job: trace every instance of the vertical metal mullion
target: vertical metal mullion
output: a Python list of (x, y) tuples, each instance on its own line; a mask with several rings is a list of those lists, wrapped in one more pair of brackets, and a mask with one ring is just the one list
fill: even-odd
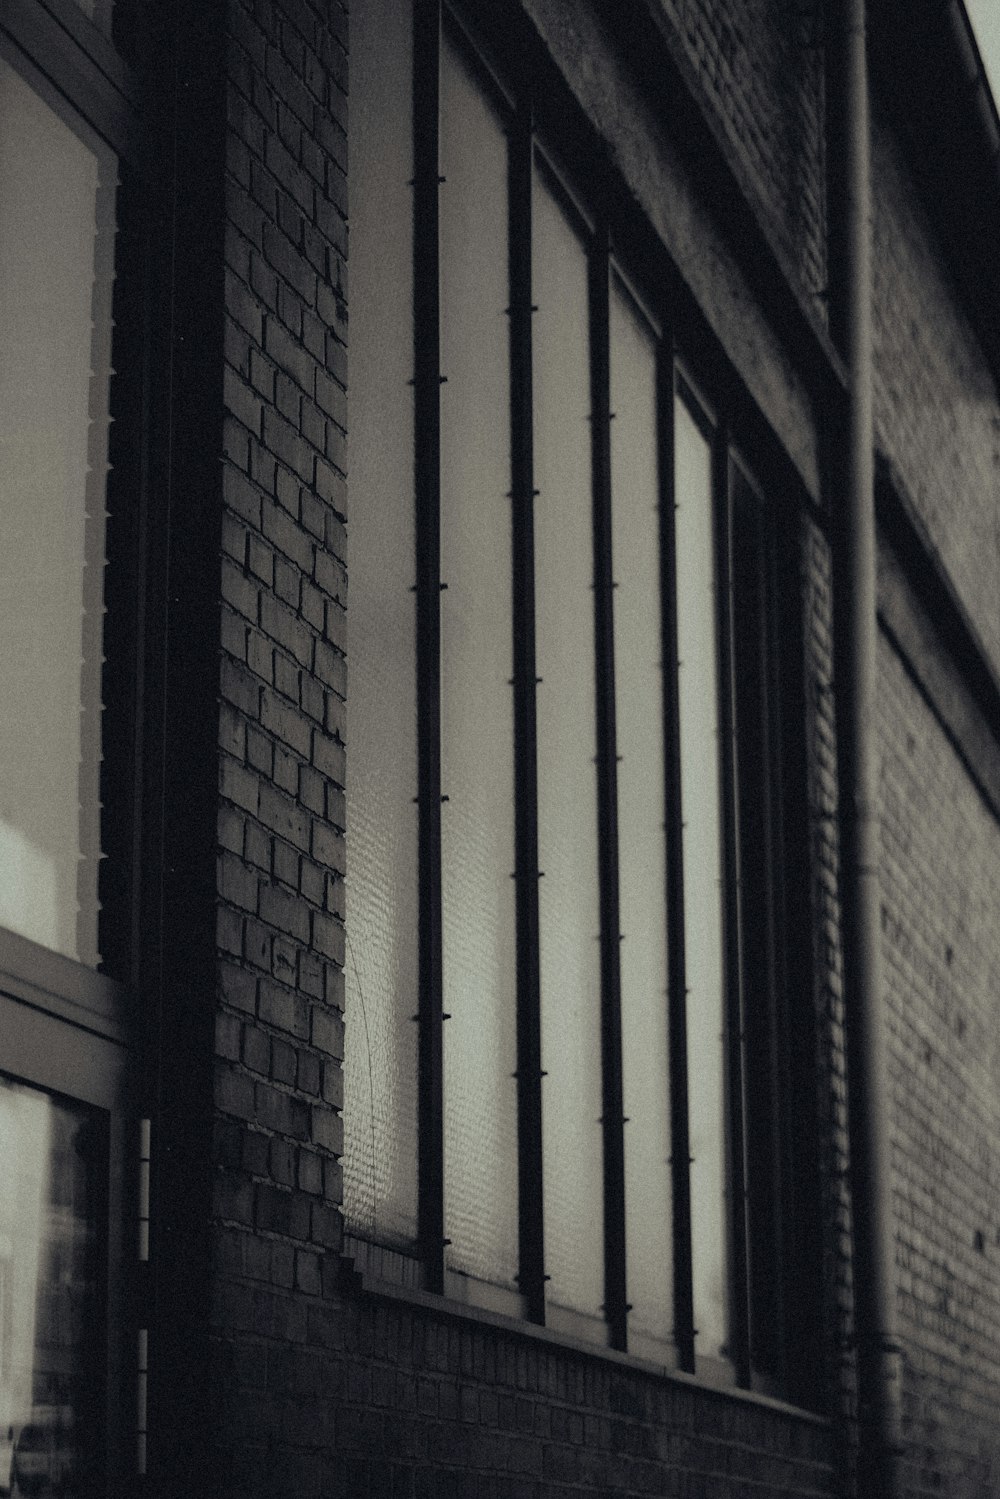
[[(784, 1011), (787, 992), (784, 929), (784, 878), (780, 851), (785, 840), (778, 747), (782, 740), (780, 678), (776, 653), (776, 583), (772, 536), (760, 507), (756, 512), (758, 548), (758, 585), (761, 608), (759, 649), (762, 653), (763, 701), (761, 705), (765, 809), (767, 882), (767, 967), (771, 1113), (768, 1121), (772, 1153), (771, 1173), (775, 1207), (775, 1242), (778, 1261), (775, 1271), (779, 1286), (777, 1301), (777, 1376), (783, 1389), (787, 1386), (789, 1309), (788, 1290), (787, 1216), (790, 1199), (788, 1169), (790, 1154), (785, 1145), (785, 1122), (792, 1114), (792, 1074), (788, 1062), (788, 1026)], [(751, 1277), (748, 1289), (752, 1306), (755, 1288)]]
[(736, 728), (733, 638), (734, 621), (731, 556), (732, 512), (727, 431), (722, 426), (716, 433), (712, 456), (713, 499), (715, 530), (717, 636), (719, 643), (719, 700), (724, 842), (726, 1073), (729, 1210), (728, 1223), (731, 1251), (729, 1298), (731, 1310), (730, 1348), (739, 1383), (747, 1385), (750, 1379), (748, 1322), (747, 1213), (744, 1138), (745, 1106), (745, 1056), (740, 894), (740, 857), (738, 819)]
[(515, 771), (516, 775), (515, 826), (517, 957), (517, 1062), (519, 1226), (519, 1283), (529, 1319), (544, 1323), (544, 1270), (539, 911), (534, 542), (534, 477), (532, 407), (532, 122), (530, 108), (524, 105), (511, 124), (509, 149), (509, 230), (513, 614)]
[[(778, 1365), (767, 1370), (786, 1389), (789, 1354), (789, 1263), (786, 1219), (790, 1198), (787, 1168), (791, 1156), (784, 1139), (792, 1094), (792, 1073), (787, 1065), (787, 1020), (783, 1010), (787, 990), (784, 931), (784, 877), (780, 851), (784, 843), (784, 810), (781, 798), (781, 762), (777, 750), (781, 742), (781, 696), (777, 657), (775, 615), (778, 606), (773, 539), (760, 499), (754, 496), (754, 537), (756, 541), (756, 584), (759, 612), (756, 643), (760, 666), (760, 783), (765, 811), (762, 818), (768, 833), (764, 846), (766, 934), (765, 971), (769, 1074), (768, 1084), (769, 1190), (774, 1218), (774, 1269), (767, 1271), (777, 1280), (778, 1294), (768, 1312), (775, 1316), (774, 1347)], [(748, 1319), (751, 1365), (754, 1357), (754, 1306), (760, 1307), (759, 1268), (754, 1265), (754, 1227), (752, 1222), (748, 1228)], [(746, 1127), (750, 1130), (750, 1108)]]
[(660, 551), (662, 659), (664, 663), (665, 752), (664, 757), (667, 860), (668, 993), (673, 1244), (674, 1336), (680, 1368), (694, 1371), (694, 1340), (688, 1092), (683, 852), (676, 590), (676, 564), (674, 431), (675, 389), (674, 353), (670, 339), (664, 339), (657, 352), (657, 416), (661, 504)]
[(807, 813), (804, 731), (805, 717), (804, 624), (798, 585), (801, 540), (798, 528), (778, 526), (773, 511), (768, 532), (768, 624), (770, 644), (771, 742), (769, 781), (778, 824), (773, 836), (776, 1004), (776, 1028), (779, 1062), (775, 1087), (782, 1186), (779, 1223), (783, 1260), (782, 1307), (782, 1376), (785, 1394), (803, 1404), (816, 1403), (820, 1371), (812, 1350), (819, 1345), (819, 1304), (815, 1275), (821, 1261), (818, 1193), (817, 1130), (802, 1127), (803, 1119), (815, 1125), (816, 1022), (810, 1002), (812, 974), (810, 943)]
[(601, 225), (591, 241), (588, 260), (589, 292), (594, 595), (601, 970), (602, 1095), (605, 1314), (613, 1347), (625, 1349), (627, 1332), (625, 1245), (624, 1125), (621, 1022), (620, 935), (613, 605), (610, 412), (609, 250), (607, 226)]
[(419, 1097), (418, 1114), (418, 1237), (427, 1290), (441, 1292), (444, 1284), (443, 1055), (442, 902), (441, 885), (440, 516), (439, 149), (440, 0), (414, 0), (414, 368), (416, 548), (416, 641), (418, 752), (419, 941), (418, 946)]

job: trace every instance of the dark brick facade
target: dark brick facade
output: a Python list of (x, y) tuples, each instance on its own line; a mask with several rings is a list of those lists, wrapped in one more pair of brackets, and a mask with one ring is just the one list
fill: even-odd
[(340, 1245), (344, 870), (346, 518), (346, 17), (337, 7), (234, 5), (227, 7), (225, 426), (223, 433), (218, 854), (218, 1001), (216, 1035), (212, 1318), (232, 1422), (222, 1450), (241, 1445), (233, 1491), (251, 1492), (243, 1470), (288, 1474), (288, 1492), (319, 1492), (306, 1478), (309, 1441), (333, 1430), (333, 1407), (319, 1414), (323, 1288)]
[(826, 202), (824, 126), (824, 57), (826, 20), (822, 8), (811, 0), (741, 0), (735, 4), (707, 4), (702, 0), (668, 0), (664, 7), (674, 22), (709, 110), (713, 112), (742, 164), (771, 229), (820, 317), (826, 314)]
[[(882, 914), (894, 1056), (897, 1254), (900, 1305), (907, 1341), (906, 1418), (914, 1493), (987, 1494), (997, 1487), (1000, 1453), (991, 1421), (997, 1398), (997, 1184), (992, 1145), (997, 1132), (995, 995), (1000, 953), (994, 916), (998, 903), (996, 808), (985, 804), (958, 759), (944, 727), (913, 677), (911, 663), (885, 646), (883, 653), (882, 778), (884, 869)], [(945, 810), (921, 814), (923, 804)]]
[[(346, 831), (349, 675), (348, 15), (337, 0), (229, 0), (217, 9), (226, 115), (216, 183), (224, 211), (223, 400), (214, 451), (219, 526), (217, 796), (215, 918), (214, 1086), (203, 1121), (210, 1132), (211, 1205), (205, 1225), (210, 1399), (197, 1440), (211, 1494), (332, 1499), (561, 1499), (569, 1495), (812, 1496), (853, 1493), (856, 1432), (852, 1225), (839, 850), (830, 491), (823, 456), (844, 377), (825, 337), (827, 264), (823, 36), (812, 5), (667, 0), (656, 27), (696, 110), (709, 115), (720, 163), (698, 178), (614, 36), (603, 8), (534, 0), (510, 8), (530, 28), (606, 148), (611, 167), (671, 257), (689, 331), (703, 334), (788, 484), (797, 548), (809, 878), (799, 906), (809, 955), (800, 1001), (815, 1015), (815, 1054), (796, 1118), (814, 1141), (822, 1211), (816, 1357), (819, 1416), (758, 1394), (710, 1389), (694, 1379), (364, 1276), (343, 1253), (342, 1186)], [(994, 1156), (1000, 1131), (997, 995), (1000, 990), (1000, 845), (997, 804), (971, 764), (996, 748), (996, 701), (976, 688), (978, 751), (963, 747), (964, 718), (936, 699), (932, 679), (887, 623), (880, 654), (884, 960), (893, 1049), (895, 1224), (904, 1352), (908, 1493), (986, 1496), (1000, 1485), (994, 1414), (1000, 1394), (1000, 1200)], [(876, 148), (877, 437), (907, 493), (896, 497), (992, 660), (986, 678), (999, 666), (997, 479), (1000, 414), (993, 374), (959, 305), (915, 186), (886, 125), (878, 125)], [(777, 256), (765, 273), (714, 198), (726, 161)], [(185, 1462), (152, 1408), (150, 1483), (166, 1495)], [(934, 635), (915, 581), (908, 609)], [(945, 642), (935, 669), (963, 677)]]
[[(988, 749), (981, 758), (970, 675), (976, 649), (943, 645), (945, 608), (911, 597), (906, 609), (920, 621), (918, 634), (897, 625), (900, 564), (887, 552), (882, 567), (885, 631), (880, 655), (883, 950), (892, 1042), (897, 1294), (905, 1347), (904, 1414), (909, 1480), (914, 1494), (989, 1495), (1000, 1482), (1000, 1454), (991, 1416), (999, 1398), (998, 1189), (993, 1155), (1000, 1117), (996, 1064), (997, 984), (1000, 967), (996, 788), (984, 765), (996, 757), (997, 703), (985, 704)], [(997, 506), (1000, 420), (995, 374), (986, 360), (901, 147), (881, 121), (874, 135), (875, 204), (876, 417), (879, 435), (931, 555), (937, 554), (996, 676), (1000, 627), (996, 582), (1000, 554), (1000, 513)]]
[[(926, 207), (918, 197), (900, 145), (876, 117), (873, 147), (876, 184), (875, 209), (876, 420), (879, 440), (898, 469), (926, 528), (930, 544), (939, 554), (996, 672), (1000, 669), (1000, 611), (996, 606), (995, 580), (1000, 559), (1000, 529), (996, 501), (1000, 454), (1000, 417), (994, 373), (977, 341), (974, 327), (940, 251), (939, 238)], [(961, 524), (955, 524), (956, 505), (960, 507)]]

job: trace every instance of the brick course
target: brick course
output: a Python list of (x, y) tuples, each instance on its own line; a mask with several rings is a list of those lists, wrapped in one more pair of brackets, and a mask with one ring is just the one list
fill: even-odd
[(302, 1493), (333, 1499), (384, 1499), (388, 1496), (467, 1494), (548, 1499), (571, 1495), (622, 1494), (819, 1496), (830, 1494), (831, 1438), (825, 1424), (762, 1402), (735, 1399), (682, 1380), (662, 1378), (522, 1332), (488, 1325), (385, 1295), (333, 1296), (309, 1304), (281, 1295), (274, 1283), (274, 1265), (261, 1265), (273, 1284), (259, 1290), (230, 1285), (221, 1313), (247, 1340), (228, 1344), (228, 1415), (239, 1442), (227, 1494)]
[(819, 1097), (816, 1106), (820, 1169), (824, 1184), (823, 1311), (830, 1366), (826, 1372), (828, 1407), (838, 1425), (840, 1480), (845, 1492), (850, 1492), (858, 1377), (853, 1354), (854, 1336), (851, 1235), (845, 1005), (840, 897), (840, 863), (833, 651), (832, 559), (829, 544), (814, 520), (803, 523), (802, 555), (808, 793), (811, 838), (814, 999), (817, 1015)]

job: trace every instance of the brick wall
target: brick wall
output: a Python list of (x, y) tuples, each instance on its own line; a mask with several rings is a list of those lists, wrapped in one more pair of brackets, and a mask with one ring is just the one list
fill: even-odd
[(852, 1217), (850, 1195), (844, 977), (841, 925), (836, 724), (833, 685), (833, 626), (832, 555), (826, 538), (813, 519), (803, 522), (803, 599), (808, 787), (812, 876), (813, 967), (817, 1018), (818, 1085), (814, 1116), (803, 1114), (804, 1127), (817, 1127), (824, 1222), (823, 1267), (825, 1338), (831, 1364), (826, 1372), (827, 1407), (837, 1423), (839, 1478), (844, 1493), (851, 1492), (856, 1434), (853, 1426), (857, 1397), (857, 1373), (853, 1351)]
[(371, 1297), (347, 1308), (333, 1368), (340, 1397), (335, 1419), (337, 1450), (327, 1469), (329, 1499), (439, 1499), (482, 1494), (494, 1499), (553, 1499), (568, 1495), (667, 1493), (780, 1496), (829, 1493), (829, 1433), (819, 1424), (765, 1405), (739, 1401), (678, 1381), (663, 1381), (621, 1364), (516, 1331), (490, 1327), (386, 1298)]
[(891, 1028), (898, 1298), (906, 1351), (904, 1394), (910, 1494), (946, 1493), (959, 1499), (996, 1493), (1000, 1481), (1000, 1441), (995, 1424), (1000, 1395), (996, 1350), (1000, 1342), (1000, 1170), (995, 1153), (1000, 1130), (1000, 1033), (996, 1000), (1000, 990), (1000, 832), (996, 808), (987, 807), (904, 660), (883, 640), (880, 658), (883, 949)]
[(826, 270), (823, 29), (819, 6), (809, 0), (661, 0), (676, 24), (709, 109), (713, 112), (757, 193), (763, 214), (819, 317), (826, 318)]
[[(883, 640), (880, 657), (883, 954), (892, 1030), (895, 1207), (899, 1305), (905, 1349), (904, 1413), (910, 1493), (969, 1496), (993, 1493), (1000, 1482), (1000, 1449), (994, 1429), (1000, 1384), (995, 1372), (995, 1350), (1000, 1338), (1000, 1179), (992, 1156), (1000, 1122), (1000, 1061), (996, 996), (1000, 989), (1000, 831), (997, 808), (980, 791), (958, 751), (947, 714), (936, 712), (919, 650), (909, 661), (892, 641)], [(918, 513), (918, 520), (996, 669), (1000, 666), (998, 471), (1000, 467), (1000, 412), (995, 383), (955, 289), (897, 143), (877, 115), (874, 123), (876, 364), (875, 389), (877, 433)], [(959, 674), (964, 662), (953, 657), (945, 668)], [(929, 640), (934, 623), (923, 618)]]
[(991, 658), (994, 672), (1000, 672), (1000, 611), (997, 607), (997, 578), (1000, 574), (1000, 409), (995, 382), (942, 259), (939, 244), (913, 188), (897, 143), (875, 114), (873, 125), (875, 356), (875, 414), (878, 435), (919, 508), (922, 521)]
[(394, 1297), (359, 1293), (312, 1304), (290, 1319), (288, 1298), (263, 1287), (253, 1299), (254, 1324), (235, 1347), (225, 1398), (232, 1453), (218, 1494), (334, 1499), (444, 1499), (485, 1495), (492, 1499), (552, 1499), (572, 1495), (700, 1494), (725, 1499), (758, 1494), (776, 1499), (831, 1494), (831, 1436), (824, 1424), (764, 1403), (741, 1400), (678, 1380), (668, 1380), (516, 1330), (494, 1327)]
[[(311, 1385), (325, 1254), (340, 1247), (343, 958), (346, 430), (346, 14), (335, 2), (233, 0), (227, 7), (226, 259), (218, 839), (218, 1003), (216, 1025), (213, 1323), (218, 1335), (219, 1384), (229, 1415), (222, 1445), (241, 1447), (241, 1464), (263, 1463), (269, 1494), (298, 1471), (292, 1455), (278, 1474), (273, 1458), (280, 1444), (294, 1455), (304, 1437), (329, 1430), (336, 1392), (315, 1407), (299, 1399)], [(316, 1492), (316, 1482), (304, 1476), (298, 1494)], [(263, 1492), (264, 1475), (238, 1490)]]

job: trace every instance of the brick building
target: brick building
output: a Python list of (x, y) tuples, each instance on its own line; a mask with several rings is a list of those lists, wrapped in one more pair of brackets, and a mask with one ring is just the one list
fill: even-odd
[(1000, 1025), (1000, 356), (998, 120), (963, 6), (954, 0), (870, 1), (808, 0), (354, 0), (351, 16), (334, 0), (2, 0), (0, 22), (0, 514), (3, 523), (0, 942), (0, 1490), (30, 1492), (554, 1499), (564, 1495), (991, 1495), (1000, 1492)]

